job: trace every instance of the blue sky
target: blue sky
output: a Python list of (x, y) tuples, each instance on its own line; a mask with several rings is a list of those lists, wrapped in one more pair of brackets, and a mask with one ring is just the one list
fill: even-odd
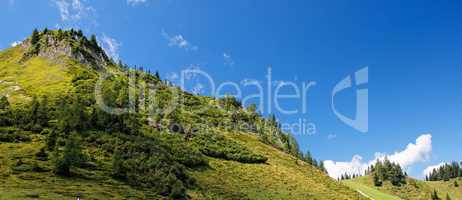
[[(415, 161), (408, 166), (410, 175), (421, 178), (424, 168), (446, 161), (460, 160), (461, 123), (462, 101), (461, 87), (462, 63), (462, 22), (462, 3), (454, 1), (342, 1), (222, 0), (187, 1), (183, 0), (103, 0), (99, 1), (81, 0), (42, 0), (36, 1), (14, 0), (1, 0), (0, 5), (0, 20), (2, 27), (0, 41), (0, 48), (5, 48), (29, 35), (33, 28), (79, 28), (88, 34), (96, 34), (100, 41), (113, 56), (121, 58), (125, 63), (159, 71), (163, 77), (171, 77), (186, 68), (196, 68), (205, 71), (218, 83), (229, 81), (239, 83), (244, 80), (253, 79), (264, 82), (270, 65), (273, 81), (291, 81), (298, 84), (312, 81), (317, 83), (308, 92), (308, 112), (290, 115), (274, 112), (282, 122), (293, 123), (300, 119), (306, 119), (317, 127), (314, 135), (295, 134), (303, 150), (309, 149), (318, 159), (350, 162), (354, 155), (362, 155), (364, 164), (374, 158), (376, 152), (391, 154), (404, 151), (409, 143), (416, 143), (416, 139), (423, 134), (431, 134), (431, 151), (417, 151), (406, 155), (416, 156)], [(369, 83), (363, 87), (369, 89), (369, 133), (361, 133), (339, 120), (331, 109), (331, 91), (340, 80), (367, 66), (369, 70)], [(355, 90), (344, 91), (336, 101), (336, 107), (348, 116), (353, 116), (355, 112)], [(296, 108), (302, 102), (289, 100), (281, 103), (289, 108)], [(254, 92), (249, 88), (243, 88), (244, 95)], [(343, 166), (352, 163), (336, 163)], [(420, 159), (428, 155), (430, 159)]]

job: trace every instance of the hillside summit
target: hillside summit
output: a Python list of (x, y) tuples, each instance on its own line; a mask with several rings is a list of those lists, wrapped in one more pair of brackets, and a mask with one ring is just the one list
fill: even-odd
[[(70, 30), (46, 30), (33, 31), (32, 35), (18, 45), (0, 52), (0, 149), (3, 154), (0, 158), (0, 197), (8, 199), (38, 198), (43, 199), (75, 199), (78, 195), (83, 199), (332, 199), (365, 199), (362, 195), (327, 176), (321, 162), (315, 160), (309, 154), (300, 152), (297, 142), (289, 133), (283, 133), (275, 116), (265, 117), (256, 112), (255, 105), (244, 107), (240, 101), (233, 97), (215, 98), (190, 94), (162, 79), (158, 73), (152, 73), (141, 68), (131, 68), (121, 62), (116, 63), (110, 59), (99, 45), (95, 36), (88, 38), (80, 31)], [(154, 92), (143, 87), (155, 88)]]

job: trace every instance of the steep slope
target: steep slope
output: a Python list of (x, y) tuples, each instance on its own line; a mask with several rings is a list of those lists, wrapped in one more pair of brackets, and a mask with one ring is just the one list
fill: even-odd
[(193, 175), (201, 185), (202, 191), (197, 192), (196, 197), (215, 197), (235, 199), (244, 199), (241, 197), (246, 197), (250, 199), (348, 199), (359, 199), (363, 198), (361, 195), (351, 190), (347, 190), (343, 185), (333, 180), (325, 174), (311, 166), (289, 155), (262, 143), (254, 136), (242, 133), (238, 134), (237, 133), (227, 135), (240, 142), (255, 152), (264, 155), (269, 158), (266, 164), (249, 165), (231, 161), (225, 161), (213, 158), (210, 162), (210, 169), (202, 171), (193, 172)]
[[(275, 118), (264, 118), (250, 109), (243, 108), (239, 101), (233, 98), (214, 99), (210, 97), (194, 96), (162, 81), (159, 77), (144, 71), (131, 69), (121, 64), (114, 64), (97, 44), (94, 37), (89, 40), (79, 31), (46, 30), (41, 32), (34, 31), (33, 35), (17, 46), (0, 52), (0, 94), (8, 98), (0, 98), (0, 149), (3, 153), (0, 157), (0, 198), (11, 199), (37, 198), (44, 199), (75, 199), (76, 195), (88, 199), (314, 199), (365, 199), (360, 194), (331, 179), (317, 168), (307, 164), (295, 157), (300, 155), (296, 141), (289, 135), (280, 130)], [(107, 105), (117, 108), (133, 106), (133, 112), (116, 115), (107, 113), (98, 103), (96, 97), (99, 92)], [(151, 107), (163, 109), (169, 106), (169, 99), (178, 94), (182, 98), (178, 106), (168, 113), (152, 113)], [(95, 91), (98, 80), (107, 71), (113, 74), (101, 86), (100, 91)], [(137, 85), (149, 85), (156, 88), (155, 93), (151, 94)], [(248, 129), (237, 128), (242, 122), (250, 125)], [(131, 92), (137, 97), (135, 106), (131, 102)], [(157, 101), (138, 98), (153, 95)]]

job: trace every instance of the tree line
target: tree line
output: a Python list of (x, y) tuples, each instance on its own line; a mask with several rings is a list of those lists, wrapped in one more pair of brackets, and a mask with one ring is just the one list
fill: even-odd
[(448, 181), (455, 178), (462, 177), (462, 161), (461, 163), (455, 162), (451, 162), (453, 163), (447, 163), (439, 167), (434, 169), (425, 177), (426, 181)]

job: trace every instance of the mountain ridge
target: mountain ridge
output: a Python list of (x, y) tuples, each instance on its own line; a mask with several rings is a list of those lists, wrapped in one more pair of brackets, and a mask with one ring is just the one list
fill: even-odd
[[(244, 108), (240, 101), (232, 97), (216, 98), (192, 95), (162, 81), (158, 75), (113, 63), (97, 43), (95, 37), (89, 40), (78, 31), (46, 30), (36, 31), (18, 46), (0, 51), (0, 92), (4, 97), (1, 102), (0, 111), (4, 114), (0, 119), (0, 146), (7, 154), (0, 158), (5, 165), (0, 167), (0, 174), (6, 187), (0, 187), (0, 194), (11, 199), (21, 199), (33, 196), (45, 199), (70, 199), (79, 195), (87, 199), (100, 199), (106, 196), (117, 199), (131, 198), (146, 199), (307, 199), (364, 199), (360, 194), (333, 180), (324, 173), (321, 166), (306, 164), (313, 159), (302, 154), (294, 137), (280, 130), (275, 116), (266, 118), (250, 108)], [(109, 106), (118, 107), (134, 106), (135, 111), (116, 115), (109, 114), (99, 107), (95, 98), (95, 85), (104, 72), (113, 72), (117, 74), (102, 84), (100, 93)], [(169, 100), (176, 90), (181, 97), (181, 104), (168, 113), (154, 113), (141, 109), (141, 104), (162, 108), (169, 106)], [(130, 103), (129, 91), (134, 91), (136, 97), (148, 96), (146, 91), (137, 86), (142, 84), (156, 86), (155, 100), (136, 98), (137, 104)], [(242, 123), (249, 125), (250, 129), (240, 129)], [(54, 186), (55, 179), (62, 185)], [(12, 86), (20, 89), (11, 91)], [(128, 77), (128, 72), (136, 74)], [(208, 110), (199, 109), (208, 106)], [(131, 81), (138, 84), (129, 85)], [(110, 195), (111, 190), (117, 191)]]

